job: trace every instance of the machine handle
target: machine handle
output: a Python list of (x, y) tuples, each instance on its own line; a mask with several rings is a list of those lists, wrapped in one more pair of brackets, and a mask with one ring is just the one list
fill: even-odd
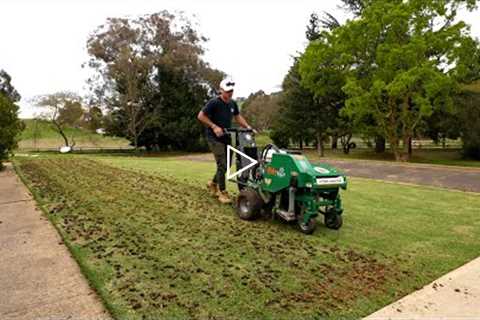
[(226, 134), (233, 133), (253, 133), (254, 131), (253, 129), (243, 128), (224, 128), (224, 130)]

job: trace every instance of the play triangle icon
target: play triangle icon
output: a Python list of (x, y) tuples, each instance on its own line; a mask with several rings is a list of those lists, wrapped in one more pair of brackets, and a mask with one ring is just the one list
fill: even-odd
[[(249, 169), (254, 166), (259, 162), (244, 153), (233, 147), (229, 145), (227, 145), (227, 179), (230, 180), (239, 175), (243, 172)], [(243, 157), (249, 160), (250, 162), (248, 165), (239, 170), (237, 167), (237, 171), (232, 173), (230, 169), (230, 168), (232, 164), (231, 154), (233, 153), (238, 154)]]

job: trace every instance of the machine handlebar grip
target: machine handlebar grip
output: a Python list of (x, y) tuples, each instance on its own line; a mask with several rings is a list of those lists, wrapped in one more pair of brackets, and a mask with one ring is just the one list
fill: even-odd
[(245, 132), (252, 133), (254, 132), (253, 129), (243, 128), (224, 128), (224, 130), (226, 134), (231, 133), (236, 133)]

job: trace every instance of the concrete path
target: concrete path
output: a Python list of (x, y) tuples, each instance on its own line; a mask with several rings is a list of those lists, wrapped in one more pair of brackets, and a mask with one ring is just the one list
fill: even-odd
[(40, 319), (44, 320), (79, 319), (85, 320), (104, 319), (110, 319), (109, 315), (104, 309), (99, 299), (83, 277), (78, 266), (63, 243), (55, 229), (36, 207), (28, 191), (21, 181), (17, 178), (11, 165), (7, 165), (7, 169), (0, 173), (0, 319), (4, 320), (19, 319)]
[(383, 320), (387, 319), (398, 320), (404, 319), (407, 320), (436, 320), (449, 319), (476, 320), (480, 319), (480, 258), (476, 259), (438, 279), (421, 289), (386, 307), (365, 318), (367, 320)]

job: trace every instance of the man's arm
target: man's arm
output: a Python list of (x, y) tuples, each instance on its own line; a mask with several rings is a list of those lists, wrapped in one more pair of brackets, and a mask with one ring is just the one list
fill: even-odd
[(221, 128), (213, 123), (203, 111), (200, 111), (197, 117), (198, 120), (204, 125), (212, 129), (215, 134), (218, 137), (220, 137), (225, 134), (224, 133), (223, 128)]

